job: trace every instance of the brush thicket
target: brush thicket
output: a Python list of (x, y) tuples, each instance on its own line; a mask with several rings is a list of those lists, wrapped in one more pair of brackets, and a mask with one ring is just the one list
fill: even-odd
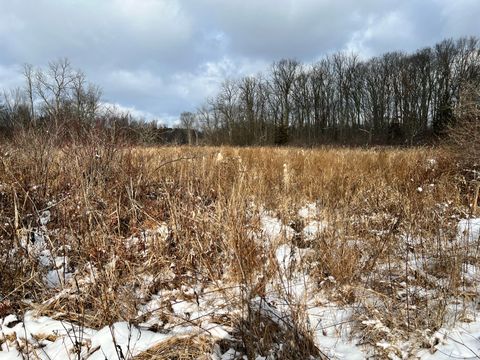
[[(479, 255), (455, 242), (457, 220), (466, 210), (457, 168), (447, 150), (426, 148), (408, 149), (339, 149), (166, 147), (162, 148), (134, 148), (99, 142), (58, 148), (49, 143), (48, 138), (32, 137), (1, 147), (0, 182), (1, 294), (15, 309), (32, 306), (23, 300), (32, 300), (47, 314), (61, 313), (63, 317), (97, 328), (118, 320), (136, 321), (138, 306), (160, 290), (202, 284), (240, 287), (241, 297), (232, 298), (244, 312), (243, 319), (232, 318), (230, 324), (242, 329), (245, 346), (263, 336), (256, 323), (262, 320), (250, 307), (252, 298), (264, 296), (268, 283), (279, 276), (277, 267), (272, 266), (274, 247), (267, 241), (262, 245), (254, 235), (259, 233), (261, 209), (267, 210), (287, 224), (301, 228), (306, 222), (298, 216), (298, 209), (308, 203), (317, 204), (317, 218), (328, 225), (312, 239), (303, 239), (301, 232), (293, 239), (276, 239), (314, 250), (307, 263), (310, 274), (319, 284), (327, 278), (334, 279), (321, 289), (330, 299), (345, 304), (355, 304), (358, 320), (376, 318), (401, 336), (428, 328), (432, 330), (441, 326), (449, 297), (462, 298), (462, 263), (477, 264)], [(46, 225), (48, 246), (53, 256), (67, 255), (78, 274), (70, 281), (68, 293), (51, 300), (54, 291), (44, 286), (38, 260), (21, 251), (11, 252), (20, 242), (22, 234), (39, 228), (38, 217), (46, 209), (50, 210), (52, 221)], [(373, 343), (380, 336), (366, 326), (359, 326), (367, 342)], [(415, 285), (434, 292), (437, 300), (429, 300), (414, 292)], [(298, 320), (294, 325), (292, 339), (310, 334)], [(179, 340), (200, 349), (211, 344), (186, 338)], [(303, 340), (308, 352), (320, 354), (310, 342)], [(151, 355), (160, 358), (166, 349), (159, 347)], [(163, 237), (154, 232), (157, 228), (167, 229)], [(154, 279), (145, 286), (145, 277)], [(131, 237), (138, 238), (132, 246)]]

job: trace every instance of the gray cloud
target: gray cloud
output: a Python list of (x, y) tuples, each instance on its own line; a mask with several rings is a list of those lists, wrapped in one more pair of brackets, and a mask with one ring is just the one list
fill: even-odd
[(68, 57), (73, 65), (84, 70), (91, 81), (102, 87), (106, 101), (147, 117), (159, 117), (170, 123), (183, 110), (192, 110), (208, 96), (213, 95), (223, 78), (255, 73), (264, 69), (273, 61), (283, 57), (292, 57), (304, 61), (313, 61), (328, 53), (340, 50), (355, 51), (366, 57), (394, 50), (411, 51), (434, 43), (444, 38), (468, 35), (480, 35), (480, 28), (477, 24), (480, 13), (480, 2), (476, 0), (403, 0), (342, 0), (195, 0), (63, 0), (0, 0), (0, 88), (21, 85), (20, 67), (24, 62), (40, 66), (60, 57)]

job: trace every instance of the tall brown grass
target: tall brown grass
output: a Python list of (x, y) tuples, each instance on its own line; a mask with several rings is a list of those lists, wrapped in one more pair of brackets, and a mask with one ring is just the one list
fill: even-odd
[[(313, 239), (302, 239), (301, 232), (293, 239), (281, 240), (314, 250), (308, 260), (309, 272), (326, 298), (344, 305), (355, 304), (356, 329), (366, 343), (375, 344), (381, 334), (361, 321), (375, 318), (393, 331), (390, 336), (409, 338), (411, 334), (438, 328), (444, 323), (446, 307), (451, 298), (464, 299), (472, 293), (462, 277), (462, 263), (478, 264), (478, 256), (455, 242), (457, 219), (467, 214), (466, 200), (458, 170), (449, 151), (440, 148), (390, 149), (339, 149), (170, 147), (160, 148), (123, 147), (100, 142), (56, 148), (46, 138), (26, 137), (0, 147), (0, 269), (2, 302), (11, 312), (33, 307), (51, 315), (57, 314), (95, 329), (122, 319), (138, 323), (137, 308), (160, 290), (202, 284), (237, 285), (242, 296), (230, 299), (244, 309), (244, 317), (224, 320), (239, 329), (246, 354), (267, 352), (266, 342), (290, 338), (290, 353), (282, 356), (293, 359), (300, 354), (322, 354), (311, 342), (311, 333), (297, 321), (289, 333), (266, 321), (251, 305), (251, 300), (265, 295), (267, 282), (278, 276), (279, 270), (271, 266), (272, 248), (261, 246), (252, 234), (260, 229), (260, 205), (292, 227), (300, 229), (306, 224), (298, 215), (298, 209), (308, 203), (317, 203), (318, 218), (329, 225)], [(77, 272), (67, 296), (53, 296), (59, 291), (47, 288), (42, 281), (42, 271), (37, 259), (26, 252), (10, 250), (20, 248), (21, 239), (39, 228), (39, 217), (46, 208), (51, 212), (51, 221), (46, 226), (49, 248), (54, 256), (67, 255)], [(414, 286), (434, 292), (435, 296), (427, 297), (413, 291)], [(162, 226), (169, 230), (162, 241), (154, 230)], [(154, 279), (145, 290), (142, 280), (148, 274)], [(85, 282), (80, 274), (91, 273), (95, 281)], [(134, 236), (140, 239), (132, 245), (126, 240)], [(335, 280), (325, 285), (318, 285), (327, 278)], [(141, 287), (144, 295), (136, 295)]]

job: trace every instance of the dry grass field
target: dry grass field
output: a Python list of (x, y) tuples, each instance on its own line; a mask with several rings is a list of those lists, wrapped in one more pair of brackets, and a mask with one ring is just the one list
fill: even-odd
[[(167, 147), (163, 148), (128, 148), (98, 144), (54, 148), (46, 141), (31, 138), (0, 147), (0, 315), (2, 352), (33, 359), (87, 358), (188, 359), (251, 359), (402, 358), (426, 358), (441, 352), (440, 329), (475, 321), (479, 279), (478, 225), (473, 218), (473, 190), (448, 150), (436, 148), (396, 149), (340, 149)], [(55, 330), (36, 330), (42, 321)]]

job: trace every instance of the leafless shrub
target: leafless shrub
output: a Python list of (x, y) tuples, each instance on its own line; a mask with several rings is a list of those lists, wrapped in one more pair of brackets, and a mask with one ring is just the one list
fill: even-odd
[(465, 87), (463, 91), (462, 101), (457, 108), (455, 115), (456, 119), (456, 124), (450, 128), (450, 137), (458, 153), (459, 160), (460, 159), (471, 166), (478, 167), (479, 165), (480, 153), (480, 91), (475, 87), (470, 85)]

